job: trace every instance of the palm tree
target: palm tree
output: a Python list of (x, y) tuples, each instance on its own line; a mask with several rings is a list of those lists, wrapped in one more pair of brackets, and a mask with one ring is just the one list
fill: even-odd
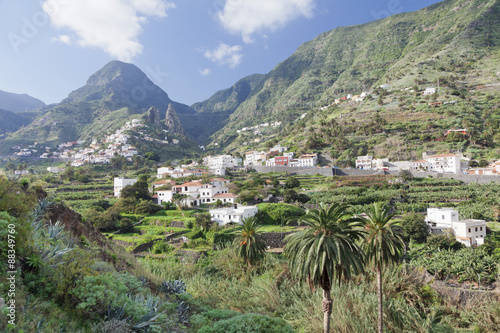
[(234, 230), (236, 237), (234, 240), (234, 245), (236, 246), (238, 255), (250, 266), (253, 263), (263, 258), (266, 252), (266, 246), (255, 217), (243, 219), (243, 224), (238, 226)]
[(365, 253), (370, 263), (376, 268), (377, 276), (378, 312), (378, 332), (383, 333), (383, 306), (382, 283), (382, 268), (390, 265), (399, 261), (403, 252), (404, 247), (404, 243), (401, 237), (395, 230), (398, 227), (401, 220), (393, 218), (395, 214), (390, 212), (389, 208), (385, 206), (383, 202), (377, 202), (372, 205), (367, 213), (367, 217), (363, 218), (365, 225), (365, 230), (367, 234), (364, 245)]
[(322, 306), (324, 314), (324, 332), (330, 332), (330, 318), (332, 311), (332, 301), (330, 295), (331, 286), (334, 281), (340, 283), (349, 280), (352, 275), (363, 272), (363, 254), (356, 241), (363, 239), (364, 233), (360, 219), (352, 218), (347, 211), (349, 206), (342, 204), (334, 204), (329, 207), (321, 204), (319, 209), (308, 210), (306, 214), (293, 219), (309, 227), (305, 230), (291, 234), (284, 239), (287, 243), (285, 248), (291, 272), (301, 282), (308, 281), (310, 286), (319, 285), (323, 290)]

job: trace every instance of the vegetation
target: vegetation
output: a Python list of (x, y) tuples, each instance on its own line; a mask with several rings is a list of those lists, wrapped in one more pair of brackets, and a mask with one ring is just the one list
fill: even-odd
[(308, 281), (311, 286), (315, 285), (320, 286), (323, 290), (322, 306), (324, 314), (324, 333), (330, 332), (330, 316), (332, 312), (331, 286), (335, 282), (341, 283), (350, 279), (355, 275), (363, 272), (363, 254), (356, 242), (362, 239), (363, 235), (360, 222), (351, 218), (347, 212), (348, 207), (341, 204), (335, 204), (328, 207), (321, 205), (319, 209), (310, 210), (303, 216), (299, 218), (299, 222), (309, 227), (305, 230), (287, 236), (288, 242), (285, 249), (289, 262), (291, 273), (298, 278), (300, 282)]
[(367, 217), (364, 219), (366, 235), (365, 250), (368, 260), (376, 270), (377, 278), (378, 314), (378, 332), (383, 333), (383, 299), (382, 270), (388, 266), (399, 263), (401, 257), (405, 246), (403, 241), (395, 229), (398, 225), (399, 221), (393, 218), (395, 214), (391, 214), (388, 207), (384, 207), (383, 203), (379, 202), (373, 204), (367, 213)]

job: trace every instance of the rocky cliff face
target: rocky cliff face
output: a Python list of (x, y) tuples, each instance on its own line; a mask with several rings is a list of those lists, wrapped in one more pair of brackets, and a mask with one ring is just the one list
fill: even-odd
[(170, 133), (176, 134), (185, 136), (185, 132), (183, 127), (177, 114), (173, 105), (171, 104), (170, 103), (166, 112), (165, 120), (165, 124)]
[(153, 106), (147, 111), (146, 115), (146, 119), (148, 122), (157, 126), (161, 126), (160, 113), (159, 109), (157, 107)]

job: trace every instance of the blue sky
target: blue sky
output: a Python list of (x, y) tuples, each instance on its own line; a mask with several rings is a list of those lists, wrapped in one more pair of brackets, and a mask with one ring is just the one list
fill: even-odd
[(354, 0), (349, 1), (323, 0), (44, 0), (38, 1), (0, 0), (0, 90), (18, 93), (25, 93), (49, 103), (58, 103), (72, 91), (85, 84), (88, 77), (110, 61), (116, 59), (133, 63), (141, 69), (175, 101), (190, 105), (205, 100), (218, 90), (228, 88), (241, 78), (254, 73), (266, 73), (288, 57), (303, 43), (326, 31), (342, 26), (361, 24), (393, 14), (417, 10), (440, 1), (432, 0)]

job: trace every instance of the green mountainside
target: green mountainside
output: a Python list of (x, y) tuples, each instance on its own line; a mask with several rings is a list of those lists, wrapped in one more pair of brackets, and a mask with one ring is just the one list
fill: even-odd
[(29, 113), (17, 113), (0, 109), (0, 137), (5, 134), (9, 132), (14, 132), (23, 126), (30, 124), (33, 119), (32, 115), (31, 118)]
[(133, 65), (113, 60), (90, 77), (84, 86), (70, 93), (68, 97), (58, 104), (45, 108), (42, 114), (29, 125), (21, 129), (5, 140), (2, 145), (2, 151), (15, 144), (33, 142), (43, 142), (48, 145), (53, 145), (63, 142), (93, 138), (102, 138), (105, 134), (120, 128), (125, 122), (146, 112), (152, 105), (159, 109), (161, 118), (165, 118), (166, 112), (169, 105), (173, 106), (185, 128), (188, 135), (197, 140), (196, 131), (192, 128), (197, 125), (195, 115), (195, 111), (186, 105), (172, 101), (165, 92), (151, 81), (147, 77), (140, 69)]
[[(475, 130), (484, 133), (484, 124), (467, 123), (461, 115), (473, 113), (478, 117), (483, 117), (485, 108), (495, 111), (484, 119), (489, 119), (492, 139), (498, 132), (498, 127), (494, 127), (498, 106), (500, 19), (500, 3), (493, 0), (447, 0), (415, 12), (400, 14), (358, 26), (341, 27), (324, 33), (300, 46), (295, 53), (263, 77), (231, 115), (226, 126), (212, 136), (213, 142), (230, 150), (251, 149), (255, 138), (247, 133), (236, 133), (242, 128), (267, 122), (283, 121), (279, 130), (271, 131), (256, 141), (264, 142), (270, 138), (297, 143), (306, 149), (330, 146), (341, 136), (346, 137), (339, 153), (352, 144), (356, 144), (362, 127), (368, 125), (375, 114), (385, 122), (404, 121), (408, 115), (413, 114), (407, 120), (421, 125), (430, 118), (443, 118), (450, 120), (449, 114), (428, 116), (427, 102), (413, 93), (395, 94), (402, 89), (411, 88), (421, 90), (439, 85), (438, 100), (446, 101), (462, 95), (458, 100), (466, 102), (448, 107), (454, 114), (456, 124), (448, 122), (443, 127), (465, 125), (476, 126)], [(356, 95), (363, 91), (372, 91), (371, 97), (360, 103), (342, 103), (336, 106), (330, 106), (335, 99), (349, 94)], [(351, 130), (344, 126), (315, 126), (323, 118), (323, 124), (340, 117), (350, 117)], [(386, 140), (408, 130), (404, 128), (381, 128)], [(386, 89), (378, 95), (374, 89), (382, 84)], [(476, 86), (484, 86), (487, 97), (482, 96)], [(381, 103), (371, 102), (381, 94), (385, 99)], [(307, 139), (322, 141), (317, 144), (306, 145)], [(363, 150), (373, 151), (374, 144), (370, 144)], [(441, 130), (440, 126), (428, 125), (436, 130)], [(200, 105), (212, 105), (207, 101)], [(220, 99), (219, 104), (223, 105), (225, 101)], [(306, 112), (304, 120), (299, 121)]]
[(44, 102), (40, 100), (30, 96), (26, 94), (18, 94), (7, 92), (0, 90), (0, 109), (6, 110), (14, 112), (23, 112), (33, 110), (45, 106)]

